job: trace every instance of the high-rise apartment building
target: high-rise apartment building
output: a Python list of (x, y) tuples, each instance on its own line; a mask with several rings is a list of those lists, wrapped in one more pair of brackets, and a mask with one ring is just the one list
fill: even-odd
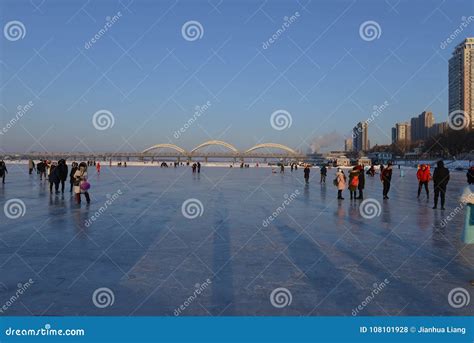
[(432, 112), (424, 111), (417, 117), (412, 118), (410, 124), (410, 137), (413, 142), (420, 140), (424, 140), (430, 137), (431, 129), (434, 124), (435, 120)]
[(345, 150), (346, 152), (350, 152), (353, 151), (353, 138), (347, 138), (345, 141)]
[(401, 143), (408, 144), (411, 140), (411, 126), (408, 122), (404, 122), (402, 123), (396, 123), (394, 128), (392, 128), (392, 142), (395, 143)]
[(353, 151), (358, 152), (368, 151), (370, 147), (369, 145), (368, 132), (368, 123), (366, 122), (360, 122), (354, 127), (353, 132)]
[(449, 82), (449, 113), (456, 111), (464, 111), (470, 122), (469, 129), (474, 130), (474, 38), (466, 38), (463, 42), (456, 46), (453, 52), (452, 56), (449, 60), (449, 72), (448, 76)]

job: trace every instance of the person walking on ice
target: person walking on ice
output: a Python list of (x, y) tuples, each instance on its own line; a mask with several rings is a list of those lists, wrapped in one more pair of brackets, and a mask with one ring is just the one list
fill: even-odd
[(392, 163), (390, 162), (389, 161), (387, 167), (382, 169), (383, 165), (381, 165), (381, 173), (380, 177), (383, 184), (383, 198), (384, 200), (389, 199), (388, 194), (390, 190), (391, 185), (392, 173)]
[(343, 171), (339, 168), (334, 181), (334, 185), (336, 186), (338, 190), (338, 194), (337, 199), (341, 200), (345, 200), (344, 199), (342, 196), (342, 192), (346, 187), (346, 177)]
[(320, 183), (322, 184), (326, 184), (327, 168), (325, 165), (323, 165), (320, 170), (320, 177), (321, 175)]
[(357, 191), (359, 184), (359, 173), (360, 173), (357, 167), (354, 167), (349, 173), (349, 183), (350, 199), (356, 199), (357, 197), (356, 191)]
[(419, 198), (422, 190), (423, 185), (424, 186), (426, 191), (427, 199), (429, 199), (429, 191), (428, 184), (431, 179), (431, 175), (430, 170), (427, 166), (423, 164), (420, 168), (417, 173), (417, 178), (419, 183), (418, 190), (418, 194), (417, 198)]
[[(309, 183), (310, 172), (310, 168), (308, 164), (306, 164), (304, 170), (304, 178), (306, 183)], [(292, 167), (293, 169), (293, 164)]]
[(2, 180), (2, 184), (5, 184), (5, 177), (8, 172), (5, 162), (2, 160), (0, 160), (0, 177)]
[(79, 166), (74, 175), (74, 192), (77, 203), (80, 204), (81, 202), (81, 194), (84, 194), (87, 202), (89, 205), (90, 201), (90, 197), (88, 191), (88, 185), (89, 185), (87, 181), (87, 164), (84, 162), (80, 162)]
[(447, 186), (450, 178), (450, 174), (448, 169), (444, 165), (444, 161), (438, 161), (433, 175), (434, 191), (434, 205), (433, 209), (437, 209), (438, 202), (438, 198), (441, 197), (441, 210), (445, 210), (445, 199)]

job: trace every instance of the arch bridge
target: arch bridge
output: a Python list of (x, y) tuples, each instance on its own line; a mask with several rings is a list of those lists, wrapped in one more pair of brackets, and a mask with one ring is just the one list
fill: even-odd
[[(30, 153), (12, 154), (12, 157), (22, 159), (47, 159), (58, 160), (62, 158), (66, 159), (81, 160), (91, 159), (104, 160), (118, 160), (134, 158), (141, 160), (148, 159), (155, 160), (161, 158), (175, 158), (179, 160), (191, 160), (195, 158), (203, 158), (207, 161), (208, 158), (227, 158), (236, 160), (253, 159), (260, 158), (265, 159), (286, 159), (303, 160), (306, 156), (285, 145), (274, 143), (261, 143), (242, 151), (238, 150), (235, 146), (226, 142), (219, 140), (210, 140), (198, 145), (189, 151), (174, 144), (166, 143), (154, 145), (140, 152), (128, 153), (115, 152), (113, 153), (81, 153), (77, 152), (69, 153)], [(216, 152), (205, 151), (204, 147), (217, 146), (225, 148), (224, 151)]]
[[(141, 153), (146, 157), (178, 157), (189, 158), (189, 159), (198, 157), (205, 158), (213, 157), (218, 158), (234, 158), (238, 159), (251, 158), (286, 158), (301, 159), (306, 156), (289, 147), (281, 144), (273, 143), (262, 143), (240, 152), (234, 145), (220, 140), (209, 140), (199, 145), (188, 151), (182, 148), (172, 144), (157, 144), (146, 149)], [(203, 152), (202, 149), (211, 146), (220, 146), (226, 148), (226, 151), (222, 152)], [(173, 150), (173, 152), (169, 153), (161, 151), (165, 148)]]

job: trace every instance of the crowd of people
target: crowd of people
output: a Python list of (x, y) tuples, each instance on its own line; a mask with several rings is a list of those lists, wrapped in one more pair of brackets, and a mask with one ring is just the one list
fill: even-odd
[[(88, 190), (90, 186), (87, 180), (87, 173), (88, 167), (95, 166), (97, 174), (100, 175), (101, 169), (101, 162), (91, 161), (78, 163), (72, 162), (70, 173), (67, 163), (64, 159), (54, 162), (47, 160), (42, 160), (35, 164), (31, 158), (28, 162), (28, 171), (30, 175), (35, 171), (39, 176), (40, 181), (45, 180), (49, 182), (50, 193), (64, 193), (67, 179), (69, 176), (70, 192), (74, 194), (76, 201), (80, 204), (82, 193), (85, 197), (88, 204), (90, 202), (90, 196)], [(417, 172), (418, 186), (417, 196), (419, 199), (424, 188), (427, 201), (430, 195), (429, 183), (433, 181), (434, 199), (433, 209), (437, 209), (440, 199), (441, 210), (445, 210), (446, 192), (450, 177), (449, 171), (444, 165), (444, 161), (438, 161), (433, 174), (431, 172), (431, 167), (428, 163), (420, 165)], [(362, 165), (358, 165), (349, 170), (347, 177), (342, 168), (338, 168), (333, 183), (337, 190), (337, 199), (344, 200), (343, 193), (348, 188), (351, 200), (360, 200), (364, 199), (365, 180), (366, 176), (375, 177), (376, 173), (374, 164), (366, 169)], [(382, 184), (382, 194), (384, 200), (388, 200), (392, 181), (393, 167), (392, 163), (388, 162), (387, 166), (380, 165), (380, 180)], [(8, 171), (4, 161), (0, 159), (0, 177), (4, 185)], [(320, 169), (320, 184), (325, 184), (328, 170), (324, 164)], [(468, 169), (466, 176), (468, 184), (474, 184), (474, 165)], [(309, 183), (311, 168), (307, 163), (304, 167), (304, 177), (305, 183)], [(193, 173), (201, 173), (201, 163), (197, 162), (190, 165)], [(290, 165), (292, 171), (299, 167), (295, 162)], [(284, 165), (280, 163), (280, 173), (284, 173)], [(126, 164), (119, 163), (118, 166), (126, 166)]]
[[(64, 194), (66, 182), (69, 176), (70, 189), (70, 193), (74, 193), (74, 197), (77, 203), (81, 204), (81, 196), (83, 194), (88, 204), (90, 203), (90, 196), (88, 191), (90, 187), (90, 184), (87, 180), (87, 172), (88, 166), (95, 166), (98, 174), (100, 174), (101, 167), (99, 163), (90, 161), (81, 163), (73, 162), (70, 171), (65, 159), (61, 159), (56, 162), (48, 160), (41, 160), (35, 164), (31, 158), (28, 162), (28, 171), (29, 175), (32, 175), (34, 170), (39, 177), (40, 182), (44, 180), (49, 182), (49, 189), (51, 194), (57, 194), (61, 193)], [(5, 184), (5, 177), (8, 172), (5, 162), (1, 159), (0, 164), (0, 178), (2, 178), (2, 183)]]
[[(434, 197), (434, 204), (433, 209), (437, 209), (439, 200), (440, 200), (441, 210), (445, 209), (446, 190), (450, 179), (450, 172), (444, 165), (444, 161), (438, 161), (432, 176), (429, 165), (421, 164), (417, 172), (418, 186), (418, 197), (419, 199), (423, 188), (425, 189), (427, 199), (429, 199), (429, 182), (433, 181)], [(363, 193), (365, 186), (365, 175), (375, 176), (375, 169), (372, 165), (365, 173), (365, 168), (359, 165), (352, 168), (347, 177), (340, 167), (333, 182), (338, 191), (337, 198), (344, 201), (343, 192), (348, 187), (351, 199), (363, 199)], [(387, 166), (380, 165), (380, 180), (383, 187), (383, 200), (389, 200), (388, 195), (390, 191), (392, 181), (393, 167), (392, 163), (388, 162)], [(468, 181), (469, 185), (474, 183), (474, 167), (470, 167), (467, 174)], [(325, 165), (321, 170), (321, 183), (325, 180), (327, 172)], [(308, 179), (305, 172), (305, 180)]]

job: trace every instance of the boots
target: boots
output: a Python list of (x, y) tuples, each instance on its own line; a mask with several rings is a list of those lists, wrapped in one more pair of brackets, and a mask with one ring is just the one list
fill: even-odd
[(90, 197), (88, 192), (86, 192), (84, 193), (87, 203), (90, 204)]

